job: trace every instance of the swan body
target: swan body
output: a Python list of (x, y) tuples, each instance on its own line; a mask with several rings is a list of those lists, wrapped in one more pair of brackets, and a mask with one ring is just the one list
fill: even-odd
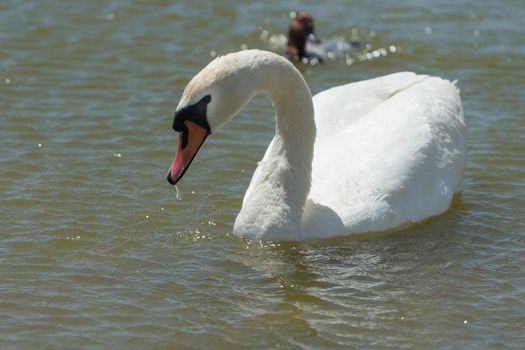
[[(460, 190), (465, 158), (465, 124), (459, 92), (454, 84), (440, 78), (404, 72), (332, 88), (311, 97), (309, 89), (300, 73), (285, 59), (272, 53), (258, 50), (247, 50), (217, 58), (199, 73), (187, 86), (175, 114), (174, 127), (181, 135), (178, 149), (168, 173), (168, 180), (174, 184), (182, 177), (207, 135), (231, 120), (254, 94), (264, 91), (270, 95), (276, 112), (276, 133), (254, 173), (234, 225), (234, 233), (256, 239), (297, 240), (390, 230), (440, 214), (447, 210), (454, 194)], [(192, 135), (196, 135), (198, 141), (191, 143)], [(184, 138), (190, 140), (184, 149)], [(202, 96), (209, 96), (205, 105)]]

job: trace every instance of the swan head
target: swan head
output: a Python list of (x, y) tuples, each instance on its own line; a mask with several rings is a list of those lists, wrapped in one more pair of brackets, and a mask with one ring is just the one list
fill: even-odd
[(180, 134), (177, 150), (168, 171), (167, 179), (170, 184), (175, 185), (182, 177), (208, 136), (232, 119), (254, 94), (254, 89), (253, 85), (254, 77), (249, 74), (242, 74), (251, 71), (246, 63), (252, 61), (245, 59), (243, 52), (235, 53), (217, 58), (196, 75), (187, 85), (175, 112), (173, 123), (173, 129)]

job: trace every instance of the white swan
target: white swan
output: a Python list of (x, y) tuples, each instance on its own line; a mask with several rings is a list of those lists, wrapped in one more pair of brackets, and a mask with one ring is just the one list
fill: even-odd
[(179, 181), (208, 135), (230, 121), (255, 94), (265, 91), (270, 95), (276, 112), (276, 130), (275, 135), (253, 176), (234, 226), (234, 233), (255, 239), (296, 240), (389, 230), (443, 213), (450, 205), (454, 193), (460, 190), (465, 156), (464, 118), (458, 89), (450, 82), (434, 77), (405, 72), (336, 87), (322, 92), (312, 98), (308, 87), (302, 76), (288, 60), (273, 53), (256, 50), (247, 50), (220, 57), (214, 60), (191, 80), (185, 89), (174, 117), (173, 128), (180, 133), (178, 149), (168, 172), (168, 181), (173, 184)]

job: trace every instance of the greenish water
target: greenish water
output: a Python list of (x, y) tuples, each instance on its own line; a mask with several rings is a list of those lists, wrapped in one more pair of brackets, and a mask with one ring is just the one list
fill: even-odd
[[(303, 1), (283, 2), (189, 1), (2, 1), (0, 9), (0, 349), (64, 348), (95, 349), (235, 348), (336, 349), (522, 349), (525, 343), (525, 101), (525, 3), (521, 1)], [(172, 116), (184, 86), (213, 56), (246, 47), (280, 50), (276, 43), (287, 28), (289, 10), (308, 9), (314, 14), (319, 37), (354, 36), (369, 42), (370, 50), (319, 66), (299, 66), (314, 93), (332, 86), (406, 69), (459, 81), (468, 127), (468, 158), (463, 190), (447, 213), (420, 225), (387, 236), (284, 244), (250, 242), (231, 235), (231, 229), (251, 175), (273, 134), (273, 113), (269, 99), (258, 95), (233, 123), (210, 138), (179, 187), (183, 200), (179, 200), (164, 176), (176, 146), (176, 135), (171, 129)]]

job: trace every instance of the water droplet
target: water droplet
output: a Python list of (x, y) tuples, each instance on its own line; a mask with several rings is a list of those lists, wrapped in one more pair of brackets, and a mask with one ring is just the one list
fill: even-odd
[(432, 28), (428, 27), (425, 28), (425, 33), (430, 34), (432, 34), (433, 31)]
[(240, 46), (241, 50), (247, 50), (248, 48), (248, 46), (244, 43)]
[(480, 35), (480, 31), (478, 30), (474, 30), (473, 33), (474, 36), (479, 37)]
[(395, 53), (397, 50), (397, 48), (393, 45), (392, 44), (389, 48), (389, 50), (391, 53)]
[(6, 78), (5, 80), (5, 84), (10, 84), (11, 81), (10, 78)]
[(176, 184), (174, 187), (176, 191), (176, 199), (178, 200), (182, 200), (182, 196), (181, 196), (177, 186)]
[(463, 323), (466, 324), (469, 322), (466, 320), (464, 320)]
[(106, 19), (110, 21), (113, 20), (114, 20), (115, 16), (113, 13), (108, 14), (106, 15)]
[(217, 55), (216, 51), (212, 50), (211, 52), (210, 50), (210, 56), (213, 58), (215, 58)]
[(42, 147), (42, 144), (40, 143), (39, 142), (37, 146), (40, 148)]

